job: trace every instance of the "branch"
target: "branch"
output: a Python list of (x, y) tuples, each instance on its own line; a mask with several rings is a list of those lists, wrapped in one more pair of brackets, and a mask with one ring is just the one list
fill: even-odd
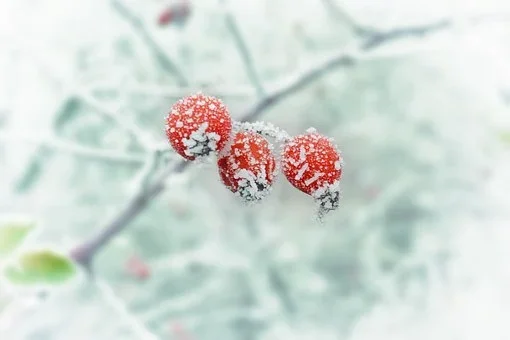
[[(366, 39), (356, 48), (352, 51), (341, 51), (318, 63), (277, 86), (267, 95), (252, 105), (241, 117), (240, 121), (253, 121), (269, 108), (281, 102), (330, 71), (342, 67), (353, 66), (357, 61), (365, 60), (371, 51), (384, 44), (408, 37), (423, 36), (446, 29), (452, 26), (451, 20), (443, 20), (432, 24), (394, 29)], [(100, 251), (110, 240), (125, 229), (133, 219), (147, 207), (151, 200), (164, 191), (166, 178), (174, 172), (182, 172), (191, 162), (181, 161), (175, 165), (166, 169), (161, 176), (148, 186), (145, 190), (141, 190), (134, 195), (114, 218), (99, 229), (98, 233), (89, 240), (78, 246), (72, 253), (72, 257), (80, 264), (90, 270), (91, 262), (96, 253)]]
[(124, 322), (126, 326), (130, 327), (136, 335), (138, 335), (140, 339), (149, 340), (158, 340), (159, 338), (148, 329), (144, 324), (139, 322), (135, 316), (130, 312), (126, 305), (115, 293), (111, 287), (102, 281), (95, 281), (96, 287), (101, 294), (103, 299), (110, 305), (121, 318)]
[(121, 130), (123, 130), (134, 138), (143, 148), (147, 150), (151, 148), (154, 143), (150, 141), (146, 133), (141, 129), (134, 123), (130, 121), (127, 117), (119, 115), (115, 110), (106, 107), (99, 101), (91, 95), (83, 91), (81, 91), (76, 94), (77, 98), (94, 110), (108, 119), (112, 120)]
[(134, 154), (129, 154), (113, 150), (111, 151), (97, 148), (89, 147), (71, 142), (67, 140), (63, 140), (57, 137), (53, 136), (50, 138), (41, 138), (33, 137), (37, 134), (28, 134), (22, 135), (18, 133), (9, 133), (0, 131), (0, 140), (6, 141), (36, 144), (42, 147), (46, 147), (50, 149), (54, 149), (83, 157), (111, 162), (115, 162), (133, 164), (142, 164), (144, 160), (143, 156)]
[(229, 10), (225, 8), (225, 19), (226, 25), (228, 29), (232, 35), (237, 48), (240, 54), (247, 73), (249, 78), (254, 86), (256, 90), (258, 95), (261, 97), (265, 95), (265, 91), (261, 80), (256, 70), (252, 56), (252, 53), (250, 52), (245, 40), (242, 35), (233, 16)]
[(353, 33), (361, 37), (370, 35), (376, 32), (376, 30), (360, 24), (345, 10), (337, 4), (336, 4), (335, 0), (322, 0), (327, 10), (338, 19), (343, 22), (351, 29)]
[(164, 50), (149, 32), (147, 28), (143, 23), (141, 19), (119, 0), (112, 0), (111, 2), (113, 9), (133, 27), (138, 33), (144, 42), (153, 53), (162, 68), (175, 76), (180, 86), (187, 86), (189, 82), (173, 60), (168, 56)]
[(105, 82), (98, 82), (87, 85), (87, 90), (91, 93), (119, 93), (121, 90), (130, 94), (149, 96), (159, 96), (173, 98), (180, 98), (187, 95), (192, 92), (200, 92), (208, 93), (216, 97), (242, 99), (252, 98), (254, 94), (253, 87), (251, 86), (242, 86), (237, 85), (233, 86), (222, 86), (220, 87), (214, 84), (198, 84), (195, 86), (180, 87), (163, 85), (155, 83), (133, 83), (123, 84), (122, 89), (119, 89), (116, 84)]

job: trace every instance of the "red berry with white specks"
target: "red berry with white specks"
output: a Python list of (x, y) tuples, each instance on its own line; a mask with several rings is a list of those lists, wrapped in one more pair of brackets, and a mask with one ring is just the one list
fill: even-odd
[(276, 162), (269, 143), (265, 138), (254, 132), (238, 132), (235, 136), (231, 144), (218, 160), (219, 173), (222, 181), (229, 190), (235, 193), (247, 202), (257, 201), (263, 199), (270, 191), (275, 175)]
[(318, 133), (315, 129), (309, 129), (307, 133), (294, 137), (284, 145), (282, 157), (282, 171), (290, 183), (299, 190), (314, 197), (318, 202), (321, 215), (338, 207), (340, 198), (339, 181), (341, 179), (343, 162), (342, 156), (331, 139)]
[(193, 160), (199, 157), (207, 156), (214, 152), (220, 151), (226, 144), (229, 139), (232, 129), (232, 121), (227, 108), (223, 102), (217, 98), (199, 93), (178, 100), (172, 107), (166, 119), (166, 134), (171, 145), (178, 154), (189, 160)]

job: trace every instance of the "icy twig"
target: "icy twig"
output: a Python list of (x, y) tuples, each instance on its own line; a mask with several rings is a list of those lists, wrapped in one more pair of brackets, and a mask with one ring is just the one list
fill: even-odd
[(226, 325), (236, 321), (243, 320), (258, 322), (263, 322), (269, 320), (272, 315), (268, 312), (262, 309), (246, 308), (231, 308), (233, 309), (221, 310), (215, 310), (214, 312), (202, 313), (190, 316), (179, 317), (179, 322), (186, 325), (188, 329), (194, 330), (195, 329), (213, 324), (216, 325)]
[(125, 115), (123, 116), (116, 112), (116, 110), (107, 107), (102, 103), (88, 93), (84, 92), (78, 92), (76, 96), (80, 100), (85, 104), (89, 106), (93, 109), (98, 113), (111, 120), (120, 128), (132, 136), (140, 145), (146, 149), (150, 149), (153, 142), (148, 138), (147, 134), (134, 123), (129, 120)]
[(155, 175), (158, 168), (159, 161), (162, 155), (162, 151), (156, 149), (146, 155), (146, 159), (144, 164), (142, 168), (134, 181), (136, 186), (136, 191), (140, 190), (142, 191), (146, 189), (149, 185), (151, 180)]
[(227, 28), (231, 34), (241, 57), (248, 76), (256, 90), (259, 97), (263, 97), (265, 95), (265, 91), (261, 80), (256, 70), (255, 65), (252, 54), (247, 46), (246, 39), (244, 39), (234, 17), (229, 9), (225, 8), (225, 21)]
[(111, 2), (113, 9), (137, 31), (141, 38), (153, 53), (162, 68), (175, 76), (179, 85), (183, 86), (187, 86), (189, 82), (177, 65), (159, 44), (151, 34), (140, 18), (130, 9), (119, 0), (112, 0)]
[(250, 98), (254, 96), (254, 92), (251, 85), (242, 86), (219, 86), (211, 84), (198, 84), (195, 86), (185, 86), (187, 87), (170, 86), (153, 83), (130, 83), (125, 85), (124, 84), (120, 90), (116, 84), (105, 82), (96, 82), (86, 86), (90, 93), (116, 93), (121, 90), (130, 95), (159, 96), (174, 98), (180, 98), (194, 92), (199, 92), (208, 93), (214, 96), (223, 98), (242, 99)]
[(345, 24), (351, 29), (353, 33), (359, 36), (365, 36), (370, 35), (376, 32), (376, 30), (368, 27), (359, 23), (354, 19), (350, 13), (349, 13), (334, 0), (322, 0), (328, 12), (335, 16), (339, 20)]
[(157, 323), (157, 321), (167, 319), (170, 315), (184, 311), (200, 305), (209, 297), (220, 291), (222, 287), (222, 282), (217, 278), (213, 278), (195, 291), (188, 294), (181, 294), (158, 304), (155, 308), (148, 311), (140, 317), (147, 323)]
[(122, 317), (126, 324), (128, 326), (138, 335), (140, 340), (157, 340), (160, 338), (148, 330), (146, 326), (141, 323), (133, 314), (131, 314), (124, 302), (118, 297), (116, 295), (111, 287), (102, 281), (96, 280), (95, 284), (97, 288), (106, 302), (116, 311), (118, 315)]
[(288, 141), (290, 139), (290, 135), (284, 130), (278, 127), (271, 123), (260, 121), (254, 122), (235, 122), (233, 127), (237, 130), (242, 130), (254, 132), (276, 140), (279, 143)]
[(71, 154), (87, 158), (112, 162), (134, 164), (142, 164), (144, 161), (143, 155), (129, 154), (122, 152), (123, 151), (108, 150), (80, 145), (67, 140), (63, 140), (55, 136), (44, 138), (38, 138), (36, 133), (30, 134), (12, 133), (0, 131), (0, 140), (5, 142), (26, 143), (35, 144), (42, 147), (46, 147), (52, 149), (57, 149), (62, 152)]
[[(282, 101), (303, 88), (328, 72), (341, 67), (347, 67), (364, 58), (359, 59), (381, 45), (401, 39), (416, 36), (420, 37), (447, 29), (453, 25), (451, 20), (432, 23), (428, 25), (413, 26), (391, 30), (366, 39), (355, 51), (347, 52), (339, 52), (301, 72), (273, 89), (269, 94), (258, 101), (241, 116), (241, 121), (254, 121), (267, 109)], [(137, 215), (141, 213), (147, 207), (151, 200), (164, 191), (166, 178), (173, 173), (182, 171), (191, 163), (183, 161), (168, 167), (159, 178), (153, 181), (146, 190), (137, 192), (114, 217), (103, 226), (97, 234), (80, 245), (73, 251), (72, 255), (77, 262), (89, 269), (93, 258), (110, 240), (125, 229)]]

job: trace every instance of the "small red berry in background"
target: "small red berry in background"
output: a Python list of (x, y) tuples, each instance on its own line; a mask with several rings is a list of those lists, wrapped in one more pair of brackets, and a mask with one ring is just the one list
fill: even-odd
[(282, 171), (290, 183), (295, 187), (303, 192), (312, 196), (318, 201), (321, 215), (338, 207), (340, 198), (339, 181), (341, 179), (343, 162), (342, 156), (333, 143), (331, 139), (318, 133), (315, 129), (309, 129), (306, 134), (298, 135), (285, 144), (283, 148), (282, 161)]
[(126, 263), (126, 270), (129, 275), (136, 278), (141, 280), (145, 280), (149, 278), (151, 274), (151, 272), (149, 266), (141, 259), (137, 256), (131, 256)]
[(179, 100), (172, 106), (171, 110), (166, 119), (166, 134), (171, 145), (177, 153), (186, 159), (191, 160), (217, 152), (223, 148), (229, 139), (232, 129), (232, 121), (227, 108), (222, 101), (217, 98), (199, 93)]
[(171, 332), (174, 337), (178, 340), (193, 340), (195, 339), (187, 329), (180, 322), (174, 321), (176, 322), (171, 322), (170, 327)]
[(158, 25), (162, 26), (166, 26), (172, 24), (179, 24), (181, 25), (185, 23), (189, 17), (191, 13), (191, 4), (189, 0), (182, 0), (174, 2), (163, 11), (160, 14), (158, 18)]
[(234, 137), (231, 146), (221, 155), (217, 162), (221, 179), (227, 188), (241, 197), (247, 202), (260, 200), (269, 194), (275, 175), (276, 162), (269, 143), (265, 138), (254, 132), (238, 132)]

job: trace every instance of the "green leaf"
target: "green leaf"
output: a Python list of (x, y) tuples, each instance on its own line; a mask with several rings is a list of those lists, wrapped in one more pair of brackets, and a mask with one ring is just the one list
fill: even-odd
[(47, 284), (55, 284), (62, 283), (72, 278), (76, 273), (76, 267), (70, 259), (63, 255), (54, 252), (50, 250), (41, 250), (24, 253), (20, 256), (18, 263), (5, 267), (4, 274), (6, 279), (12, 283), (20, 285)]
[(0, 223), (0, 256), (4, 256), (10, 253), (18, 247), (26, 237), (30, 231), (34, 229), (35, 225), (33, 222), (11, 221), (9, 222)]

